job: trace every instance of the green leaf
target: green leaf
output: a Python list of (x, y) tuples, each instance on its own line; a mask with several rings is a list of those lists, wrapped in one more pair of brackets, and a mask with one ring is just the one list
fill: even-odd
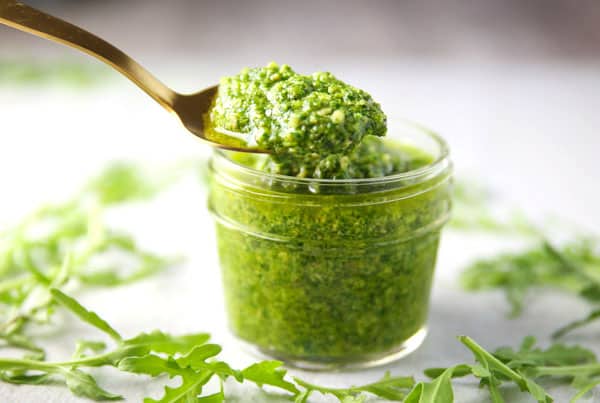
[(115, 162), (109, 166), (99, 175), (88, 183), (87, 190), (97, 196), (101, 203), (106, 205), (140, 199), (146, 199), (155, 195), (159, 189), (155, 182), (143, 170), (139, 165), (127, 162)]
[(195, 347), (187, 354), (177, 360), (178, 364), (183, 367), (190, 367), (196, 369), (206, 364), (206, 360), (219, 354), (222, 350), (221, 346), (214, 344), (204, 344)]
[(74, 299), (63, 293), (59, 289), (52, 288), (50, 291), (55, 301), (67, 308), (82, 320), (107, 334), (116, 341), (120, 342), (122, 339), (119, 333), (110, 326), (105, 320), (101, 318), (94, 312), (90, 311), (85, 308), (78, 302)]
[[(372, 394), (379, 397), (384, 398), (388, 400), (399, 401), (403, 400), (406, 394), (415, 384), (414, 378), (410, 377), (396, 376), (391, 376), (388, 371), (379, 381), (360, 386), (354, 386), (347, 388), (333, 388), (321, 386), (309, 383), (298, 378), (294, 378), (295, 383), (306, 390), (305, 391), (311, 392), (315, 391), (324, 394), (330, 394), (336, 397), (341, 401), (345, 398), (351, 397), (360, 398), (363, 392)], [(299, 395), (304, 397), (304, 394)], [(310, 392), (305, 395), (308, 396)]]
[(119, 370), (139, 374), (146, 374), (154, 377), (163, 374), (167, 374), (171, 377), (182, 375), (187, 375), (192, 374), (192, 372), (183, 370), (172, 357), (164, 358), (155, 355), (149, 354), (150, 355), (140, 356), (126, 357), (119, 361), (117, 366)]
[(524, 337), (522, 341), (520, 346), (520, 350), (521, 352), (530, 351), (533, 349), (537, 342), (536, 338), (533, 336), (529, 335)]
[(600, 319), (600, 309), (594, 310), (583, 319), (576, 320), (562, 327), (556, 331), (552, 334), (552, 338), (556, 339), (564, 336), (568, 333), (572, 332), (572, 331), (585, 326)]
[(597, 379), (585, 385), (582, 385), (579, 389), (578, 393), (570, 400), (570, 403), (575, 403), (579, 401), (582, 398), (589, 392), (597, 386), (600, 385), (600, 379)]
[(545, 402), (551, 403), (553, 400), (546, 392), (543, 388), (531, 379), (526, 377), (524, 377), (525, 382), (527, 386), (527, 389), (532, 396), (540, 403), (547, 403)]
[(207, 396), (203, 396), (197, 399), (197, 403), (221, 403), (225, 401), (225, 396), (222, 389), (221, 391), (220, 391), (220, 392), (212, 394)]
[(403, 403), (419, 403), (422, 395), (423, 394), (424, 384), (423, 382), (418, 382), (408, 394), (405, 399)]
[[(32, 352), (21, 358), (0, 358), (0, 379), (15, 383), (40, 384), (50, 380), (52, 375), (62, 374), (75, 392), (100, 398), (104, 392), (95, 385), (94, 380), (77, 368), (122, 364), (133, 371), (160, 372), (156, 367), (152, 368), (148, 358), (143, 362), (135, 357), (143, 357), (149, 353), (186, 355), (195, 345), (206, 343), (207, 335), (195, 335), (176, 337), (155, 333), (134, 341), (140, 344), (129, 344), (122, 342), (119, 333), (95, 313), (87, 310), (74, 299), (56, 290), (68, 281), (73, 285), (111, 286), (129, 283), (151, 275), (173, 263), (173, 259), (167, 259), (139, 248), (132, 236), (107, 227), (103, 219), (103, 208), (134, 200), (141, 200), (155, 195), (180, 176), (183, 166), (150, 175), (140, 165), (123, 163), (113, 166), (96, 178), (76, 197), (64, 203), (42, 206), (16, 225), (0, 233), (0, 337), (2, 344)], [(103, 343), (85, 341), (78, 343), (72, 360), (53, 363), (44, 361), (44, 351), (28, 336), (37, 324), (48, 324), (58, 304), (72, 311), (79, 319), (96, 327), (106, 333), (119, 344), (116, 349), (105, 353), (106, 347)], [(209, 363), (220, 377), (233, 372), (226, 363)], [(133, 270), (124, 270), (122, 261), (139, 263)], [(195, 371), (183, 368), (179, 375), (192, 376)], [(97, 262), (109, 262), (103, 269), (96, 267)], [(177, 366), (172, 359), (167, 363)], [(73, 371), (63, 374), (70, 367)], [(115, 397), (107, 393), (106, 398)], [(166, 366), (165, 371), (173, 368)]]
[(213, 372), (218, 375), (222, 380), (226, 379), (231, 376), (235, 378), (239, 382), (243, 382), (243, 376), (241, 371), (233, 369), (230, 365), (222, 361), (216, 361), (214, 362), (210, 362), (203, 366), (199, 364), (196, 370), (204, 368), (209, 370)]
[[(498, 386), (503, 379), (507, 379), (513, 382), (523, 391), (527, 391), (540, 403), (552, 402), (553, 399), (536, 383), (531, 379), (514, 370), (492, 354), (487, 351), (473, 340), (466, 336), (460, 336), (459, 340), (472, 351), (476, 359), (486, 371), (479, 370), (473, 374), (481, 377), (487, 384), (493, 401), (500, 402), (504, 401), (499, 391)], [(528, 338), (520, 345), (524, 349), (523, 354), (528, 354), (539, 360), (543, 357), (539, 350), (533, 350), (533, 338)], [(564, 360), (563, 349), (559, 348), (551, 351), (548, 357), (555, 359), (560, 356)], [(528, 366), (532, 364), (532, 359), (517, 358), (509, 363), (524, 363)], [(556, 353), (560, 350), (560, 354)]]
[(10, 383), (17, 384), (41, 385), (49, 383), (52, 375), (48, 373), (44, 373), (35, 375), (18, 374), (14, 375), (7, 374), (6, 372), (0, 372), (0, 380)]
[(197, 401), (197, 397), (202, 393), (202, 388), (211, 378), (214, 374), (209, 371), (201, 371), (192, 377), (183, 377), (181, 386), (175, 387), (166, 386), (164, 395), (161, 399), (157, 400), (149, 398), (144, 399), (144, 403), (178, 403), (192, 401)]
[(139, 265), (135, 270), (129, 273), (125, 274), (118, 267), (99, 270), (90, 273), (84, 272), (79, 272), (79, 279), (84, 285), (112, 287), (130, 284), (147, 278), (163, 271), (172, 265), (180, 261), (182, 259), (164, 258), (142, 252), (136, 248), (127, 252), (133, 255), (138, 255)]
[(454, 403), (454, 398), (451, 380), (454, 367), (450, 367), (431, 382), (422, 382), (415, 386), (406, 398), (405, 403)]
[(286, 375), (287, 371), (281, 368), (283, 363), (279, 361), (263, 361), (252, 365), (241, 371), (244, 379), (253, 382), (259, 386), (268, 385), (283, 389), (295, 394), (299, 393), (299, 392), (295, 385), (289, 382), (284, 379)]
[[(464, 377), (472, 374), (472, 365), (462, 364), (461, 365), (457, 365), (453, 367), (454, 369), (452, 373), (452, 378)], [(448, 368), (429, 368), (424, 370), (424, 374), (430, 378), (436, 378), (442, 374)]]
[(493, 403), (505, 403), (505, 401), (501, 394), (499, 389), (498, 386), (499, 382), (494, 378), (493, 377), (488, 379), (487, 385), (490, 395), (491, 399)]
[(546, 241), (540, 242), (536, 245), (517, 253), (504, 253), (491, 258), (477, 260), (468, 266), (461, 275), (461, 282), (467, 290), (503, 289), (511, 305), (513, 315), (520, 314), (525, 303), (525, 299), (531, 290), (537, 287), (548, 287), (570, 293), (579, 295), (592, 303), (598, 302), (600, 298), (600, 241), (591, 237), (572, 241), (559, 248)]
[(415, 384), (414, 377), (392, 377), (387, 371), (382, 379), (376, 382), (362, 386), (354, 387), (350, 389), (353, 391), (367, 392), (379, 397), (389, 400), (400, 401), (405, 397), (407, 389), (411, 388)]
[(13, 347), (21, 349), (30, 351), (34, 353), (41, 354), (40, 358), (44, 358), (44, 350), (33, 342), (30, 338), (24, 335), (16, 333), (11, 334), (0, 334), (0, 339), (4, 340), (7, 346)]
[(222, 380), (232, 376), (241, 383), (243, 380), (243, 376), (241, 372), (233, 369), (226, 363), (221, 361), (207, 362), (207, 359), (215, 357), (220, 353), (222, 349), (219, 345), (211, 344), (205, 344), (196, 347), (186, 355), (185, 355), (177, 359), (178, 365), (183, 368), (190, 368), (197, 371), (203, 369), (209, 370), (218, 375)]
[(554, 344), (545, 350), (537, 348), (535, 348), (535, 339), (531, 337), (526, 337), (519, 350), (515, 351), (508, 347), (501, 347), (492, 354), (513, 369), (519, 368), (522, 369), (531, 366), (564, 366), (596, 362), (596, 356), (591, 350), (578, 346), (568, 346), (561, 344)]
[(116, 395), (104, 390), (98, 386), (94, 378), (90, 375), (82, 371), (75, 369), (64, 369), (62, 372), (68, 387), (75, 395), (89, 398), (93, 400), (122, 400), (122, 396)]
[(185, 355), (198, 346), (205, 344), (209, 340), (210, 335), (206, 333), (200, 333), (178, 336), (174, 336), (157, 330), (150, 333), (143, 333), (133, 338), (123, 341), (124, 345), (128, 345), (145, 346), (151, 351), (158, 353), (163, 353), (171, 355), (178, 354)]
[(479, 364), (475, 364), (475, 365), (470, 366), (470, 370), (473, 375), (479, 378), (488, 378), (492, 377), (492, 375), (489, 370), (490, 369), (486, 368)]
[(312, 389), (307, 389), (296, 395), (294, 402), (295, 403), (306, 403), (308, 400), (313, 391)]
[(77, 359), (83, 357), (88, 351), (98, 353), (106, 349), (106, 344), (103, 342), (82, 340), (77, 342), (75, 351), (72, 358)]
[(458, 338), (465, 346), (471, 350), (477, 360), (488, 372), (501, 375), (513, 381), (524, 390), (526, 387), (525, 381), (522, 376), (503, 363), (497, 358), (487, 351), (473, 340), (467, 336), (459, 336)]

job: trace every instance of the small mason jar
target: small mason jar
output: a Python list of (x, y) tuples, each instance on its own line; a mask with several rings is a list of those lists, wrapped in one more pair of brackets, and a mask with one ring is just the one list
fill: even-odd
[(216, 150), (210, 164), (211, 179), (209, 208), (216, 220), (217, 241), (230, 328), (234, 335), (260, 355), (278, 359), (296, 367), (314, 369), (373, 366), (395, 360), (414, 350), (424, 341), (431, 285), (441, 230), (449, 218), (451, 202), (450, 188), (452, 167), (446, 142), (437, 135), (416, 125), (404, 122), (391, 122), (388, 138), (426, 153), (431, 158), (424, 166), (404, 173), (369, 179), (337, 180), (308, 179), (266, 173), (243, 164), (243, 156)]

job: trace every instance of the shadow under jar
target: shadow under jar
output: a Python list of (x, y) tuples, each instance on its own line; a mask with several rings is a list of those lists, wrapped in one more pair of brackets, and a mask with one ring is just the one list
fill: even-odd
[(279, 359), (293, 366), (310, 369), (325, 369), (379, 365), (401, 357), (416, 349), (425, 337), (431, 285), (441, 230), (450, 215), (450, 188), (452, 167), (446, 143), (438, 136), (418, 126), (404, 122), (391, 122), (388, 138), (399, 146), (416, 151), (429, 159), (421, 167), (403, 173), (371, 179), (331, 180), (307, 179), (271, 174), (250, 167), (243, 160), (254, 157), (216, 150), (210, 164), (211, 179), (209, 208), (216, 220), (217, 241), (230, 327), (235, 336), (260, 355)]

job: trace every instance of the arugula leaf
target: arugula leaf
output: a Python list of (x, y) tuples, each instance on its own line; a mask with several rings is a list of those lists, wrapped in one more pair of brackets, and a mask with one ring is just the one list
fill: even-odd
[(122, 396), (111, 393), (104, 390), (98, 386), (94, 378), (82, 371), (75, 369), (69, 369), (62, 372), (65, 380), (68, 387), (75, 395), (89, 398), (93, 400), (123, 400)]
[(525, 298), (528, 292), (535, 287), (550, 287), (579, 295), (593, 302), (595, 298), (595, 293), (591, 291), (591, 284), (600, 287), (600, 280), (593, 273), (600, 272), (600, 254), (597, 242), (593, 239), (589, 238), (575, 241), (560, 248), (555, 247), (547, 241), (543, 241), (537, 246), (518, 253), (506, 253), (490, 259), (477, 260), (464, 270), (461, 276), (462, 286), (468, 290), (479, 290), (499, 288), (504, 290), (512, 307), (512, 315), (517, 315), (522, 312)]
[(83, 321), (93, 326), (107, 334), (114, 340), (118, 342), (122, 340), (121, 335), (115, 330), (103, 319), (98, 316), (95, 312), (89, 311), (80, 304), (74, 299), (66, 295), (56, 288), (52, 288), (50, 291), (55, 300), (76, 315)]
[(570, 403), (575, 403), (585, 396), (585, 395), (597, 386), (600, 385), (600, 379), (599, 379), (592, 381), (587, 384), (580, 387), (579, 391), (570, 401)]
[[(0, 339), (7, 345), (28, 351), (42, 357), (44, 352), (27, 334), (28, 329), (34, 324), (47, 324), (54, 313), (57, 301), (50, 293), (49, 288), (58, 288), (68, 282), (72, 285), (76, 283), (91, 286), (116, 286), (136, 281), (163, 270), (175, 262), (139, 248), (130, 235), (107, 228), (102, 219), (102, 211), (105, 207), (140, 199), (140, 193), (124, 189), (119, 198), (103, 196), (103, 190), (119, 182), (123, 186), (139, 189), (144, 187), (143, 183), (152, 182), (147, 177), (126, 172), (128, 170), (143, 172), (139, 166), (130, 164), (117, 169), (110, 167), (76, 197), (64, 203), (45, 206), (32, 213), (20, 223), (0, 233)], [(95, 261), (116, 254), (121, 258), (139, 262), (139, 266), (132, 273), (124, 274), (119, 261), (99, 271), (90, 270)], [(120, 180), (121, 175), (134, 179)], [(101, 204), (103, 199), (110, 204)], [(152, 192), (162, 190), (156, 187)]]
[(131, 339), (124, 340), (124, 345), (131, 346), (145, 346), (150, 350), (159, 353), (164, 353), (173, 355), (177, 353), (182, 354), (187, 354), (192, 350), (198, 346), (204, 344), (210, 339), (210, 335), (206, 333), (198, 333), (179, 336), (175, 336), (156, 330), (150, 333), (143, 333)]
[(573, 331), (579, 328), (583, 327), (592, 323), (600, 319), (600, 309), (595, 309), (582, 319), (579, 319), (571, 322), (555, 331), (552, 335), (552, 338), (556, 339), (560, 338)]
[[(473, 365), (461, 364), (453, 367), (454, 368), (452, 372), (452, 378), (457, 378), (467, 376), (472, 374), (473, 370)], [(436, 378), (440, 376), (447, 368), (429, 368), (424, 370), (425, 375), (430, 378)]]
[(522, 391), (526, 389), (526, 385), (522, 376), (513, 370), (493, 355), (487, 351), (468, 336), (459, 336), (458, 338), (474, 355), (477, 361), (491, 374), (497, 374), (507, 378), (507, 379), (511, 380), (521, 387)]
[(197, 371), (204, 369), (209, 370), (216, 374), (223, 380), (229, 377), (234, 377), (239, 382), (243, 382), (243, 376), (242, 372), (232, 369), (227, 363), (220, 361), (207, 362), (207, 360), (216, 356), (220, 353), (222, 349), (219, 345), (211, 344), (205, 344), (196, 347), (187, 354), (177, 359), (177, 364), (184, 368), (190, 368)]
[(351, 388), (354, 391), (366, 392), (385, 399), (392, 400), (402, 400), (406, 394), (406, 390), (412, 387), (415, 382), (413, 377), (391, 376), (389, 372), (386, 372), (381, 380), (363, 386), (359, 386)]
[(104, 342), (81, 340), (77, 342), (75, 351), (73, 355), (73, 359), (77, 359), (85, 357), (86, 352), (91, 351), (89, 352), (98, 353), (105, 350), (107, 346)]
[[(547, 392), (532, 379), (540, 374), (533, 371), (531, 359), (519, 357), (517, 360), (512, 359), (507, 363), (503, 362), (500, 357), (487, 351), (472, 339), (466, 336), (459, 336), (459, 340), (472, 352), (479, 365), (473, 365), (469, 366), (471, 374), (481, 379), (481, 384), (487, 386), (492, 402), (505, 402), (500, 392), (499, 387), (504, 381), (510, 381), (517, 385), (522, 391), (526, 391), (540, 403), (549, 403), (553, 401), (552, 397), (546, 393)], [(526, 338), (521, 346), (521, 350), (525, 352), (534, 353), (537, 359), (542, 355), (539, 350), (533, 350), (534, 339), (530, 338)], [(437, 377), (443, 381), (445, 381), (444, 375), (449, 381), (455, 368), (449, 368)], [(419, 388), (421, 389), (414, 392), (414, 396), (419, 397), (425, 392), (425, 384)], [(457, 367), (460, 371), (460, 376), (464, 375), (466, 368), (464, 364)], [(512, 350), (504, 349), (504, 353), (510, 355), (510, 358), (514, 358), (515, 354)], [(534, 374), (531, 376), (526, 376), (520, 370), (527, 369), (527, 374)], [(553, 349), (549, 356), (555, 358), (555, 353), (557, 349)], [(525, 369), (516, 364), (523, 366), (525, 362)], [(446, 391), (447, 393), (447, 384), (444, 383)]]
[(162, 186), (140, 166), (132, 163), (131, 162), (116, 162), (109, 166), (98, 176), (90, 181), (85, 190), (95, 195), (102, 205), (107, 205), (121, 203), (125, 201), (140, 200), (148, 199), (162, 190)]
[(25, 375), (20, 373), (13, 375), (4, 372), (0, 372), (0, 380), (10, 383), (15, 384), (43, 385), (48, 383), (51, 379), (51, 374), (46, 373), (35, 375)]
[(566, 346), (562, 344), (553, 344), (548, 349), (544, 350), (535, 347), (535, 338), (528, 336), (524, 340), (519, 350), (515, 351), (508, 347), (502, 347), (494, 351), (493, 355), (512, 368), (523, 368), (529, 366), (565, 366), (597, 362), (596, 356), (591, 350), (578, 346)]
[(207, 359), (215, 356), (219, 354), (222, 350), (221, 346), (214, 344), (203, 344), (205, 345), (196, 346), (194, 349), (184, 356), (177, 360), (178, 364), (183, 367), (189, 367), (196, 368), (200, 365), (205, 365)]
[(221, 391), (217, 393), (211, 395), (200, 397), (197, 400), (198, 403), (220, 403), (225, 401), (225, 396), (223, 391), (221, 388)]
[[(454, 189), (454, 217), (450, 222), (451, 228), (492, 233), (511, 232), (543, 239), (539, 246), (514, 254), (501, 254), (494, 258), (478, 260), (469, 266), (462, 275), (463, 286), (469, 290), (479, 290), (493, 288), (503, 289), (512, 308), (511, 317), (521, 314), (528, 291), (535, 287), (550, 287), (577, 294), (592, 304), (600, 303), (600, 244), (596, 236), (576, 240), (561, 248), (557, 247), (543, 237), (542, 233), (520, 213), (515, 214), (516, 219), (505, 221), (499, 221), (493, 207), (492, 192), (474, 182), (456, 181)], [(573, 330), (586, 325), (600, 318), (600, 309), (594, 309), (587, 317), (572, 322), (558, 329), (552, 337), (556, 338), (561, 337)]]
[(530, 378), (523, 376), (526, 385), (526, 389), (528, 390), (532, 397), (534, 397), (537, 401), (542, 403), (546, 402), (550, 403), (553, 402), (553, 398), (549, 395), (546, 392), (542, 387)]
[(294, 403), (305, 403), (309, 400), (308, 399), (314, 390), (312, 389), (306, 389), (295, 396), (297, 397), (295, 398)]
[(172, 357), (164, 358), (152, 354), (148, 354), (143, 356), (138, 356), (126, 357), (119, 361), (117, 366), (119, 370), (140, 374), (146, 374), (155, 377), (162, 374), (167, 374), (171, 377), (183, 374), (182, 369)]
[(283, 363), (279, 361), (263, 361), (250, 366), (241, 371), (243, 378), (256, 384), (261, 387), (264, 385), (268, 385), (283, 389), (295, 394), (299, 394), (299, 391), (295, 385), (284, 379), (286, 375), (287, 371), (282, 368)]
[(148, 398), (144, 399), (144, 403), (179, 403), (183, 401), (190, 402), (197, 401), (198, 396), (202, 393), (203, 386), (210, 380), (213, 375), (210, 371), (202, 371), (191, 377), (184, 377), (181, 385), (177, 387), (172, 387), (166, 386), (164, 396), (159, 400)]
[(362, 395), (357, 395), (359, 396), (346, 396), (340, 401), (343, 403), (364, 403), (366, 400), (366, 396)]
[(454, 396), (451, 381), (455, 367), (450, 367), (445, 370), (431, 382), (421, 382), (417, 384), (407, 396), (403, 403), (454, 403)]
[(318, 392), (322, 394), (329, 394), (335, 396), (338, 400), (343, 401), (348, 398), (359, 398), (365, 392), (388, 400), (399, 401), (403, 400), (407, 393), (415, 384), (414, 377), (392, 376), (388, 372), (378, 381), (361, 386), (355, 386), (348, 388), (330, 388), (312, 384), (297, 378), (293, 378), (297, 385), (306, 388), (304, 392), (298, 395), (297, 400), (301, 402), (309, 396), (313, 392)]

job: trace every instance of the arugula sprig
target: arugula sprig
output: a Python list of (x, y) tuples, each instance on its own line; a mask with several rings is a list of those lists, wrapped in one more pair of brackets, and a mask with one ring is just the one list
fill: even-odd
[(596, 242), (592, 239), (582, 239), (560, 248), (553, 245), (548, 241), (543, 241), (539, 245), (518, 253), (507, 253), (488, 259), (478, 260), (468, 266), (461, 276), (463, 286), (469, 290), (500, 288), (504, 290), (512, 306), (513, 315), (520, 314), (528, 291), (536, 287), (550, 287), (578, 294), (591, 302), (600, 301), (600, 256)]
[(557, 289), (578, 295), (592, 305), (592, 309), (588, 315), (563, 326), (553, 334), (554, 338), (562, 337), (570, 332), (600, 319), (600, 310), (597, 306), (600, 302), (600, 240), (595, 236), (580, 237), (559, 247), (546, 239), (544, 232), (529, 220), (521, 210), (512, 208), (512, 214), (506, 219), (501, 219), (493, 191), (472, 181), (456, 181), (453, 196), (454, 212), (450, 224), (453, 229), (499, 235), (519, 235), (527, 239), (535, 241), (535, 245), (518, 253), (507, 253), (475, 261), (466, 268), (461, 277), (463, 287), (470, 291), (496, 288), (504, 290), (511, 307), (511, 316), (517, 316), (522, 313), (526, 297), (533, 288), (547, 287)]
[[(312, 392), (328, 393), (347, 403), (363, 401), (365, 393), (392, 400), (400, 401), (415, 382), (409, 377), (393, 377), (388, 374), (380, 381), (366, 385), (342, 389), (334, 389), (311, 384), (296, 378), (289, 381), (280, 361), (265, 361), (253, 364), (242, 370), (233, 369), (226, 363), (217, 359), (222, 347), (209, 343), (209, 334), (203, 333), (175, 336), (159, 331), (144, 333), (127, 340), (105, 320), (56, 288), (49, 291), (54, 301), (70, 311), (83, 321), (103, 332), (113, 340), (115, 347), (107, 352), (105, 343), (87, 341), (79, 344), (72, 360), (57, 362), (49, 362), (39, 359), (0, 358), (0, 379), (9, 383), (39, 385), (61, 378), (73, 394), (95, 400), (119, 400), (123, 397), (103, 389), (89, 373), (85, 372), (81, 368), (110, 366), (122, 371), (154, 377), (162, 375), (181, 378), (181, 384), (175, 387), (165, 386), (163, 397), (158, 399), (146, 398), (147, 403), (204, 402), (218, 403), (226, 401), (222, 383), (229, 378), (242, 382), (252, 382), (260, 387), (267, 385), (287, 392), (297, 402), (306, 402)], [(204, 387), (215, 377), (220, 383), (220, 392), (207, 394)], [(87, 350), (93, 354), (87, 355)]]
[[(504, 254), (491, 258), (478, 260), (467, 267), (461, 276), (462, 285), (468, 290), (480, 290), (498, 288), (504, 291), (512, 307), (511, 315), (516, 316), (522, 313), (525, 301), (528, 294), (532, 289), (546, 287), (576, 294), (588, 302), (593, 307), (600, 303), (600, 243), (595, 238), (585, 238), (570, 243), (561, 247), (557, 247), (547, 240), (534, 247), (521, 252)], [(573, 330), (586, 325), (600, 318), (600, 308), (592, 308), (592, 312), (584, 318), (573, 322), (563, 327), (554, 333), (554, 337), (560, 337)]]
[[(28, 216), (16, 225), (0, 233), (0, 338), (6, 345), (24, 350), (41, 358), (46, 354), (28, 335), (27, 326), (48, 323), (54, 312), (56, 304), (49, 291), (53, 287), (61, 287), (68, 283), (74, 285), (111, 287), (126, 284), (143, 279), (163, 270), (174, 263), (176, 259), (163, 257), (140, 248), (130, 234), (107, 227), (103, 219), (103, 213), (106, 209), (129, 202), (151, 198), (177, 179), (183, 170), (178, 166), (161, 174), (150, 173), (143, 166), (129, 163), (115, 163), (89, 182), (79, 194), (64, 203), (44, 206)], [(129, 262), (129, 269), (123, 265), (123, 261)]]
[(515, 385), (522, 391), (529, 394), (539, 403), (549, 403), (554, 400), (537, 381), (553, 379), (557, 383), (570, 382), (576, 393), (570, 402), (575, 402), (600, 383), (600, 363), (593, 352), (580, 346), (568, 346), (561, 344), (554, 344), (546, 349), (537, 348), (535, 338), (529, 336), (524, 338), (518, 350), (507, 347), (500, 348), (492, 353), (467, 336), (459, 336), (459, 341), (473, 353), (476, 364), (461, 364), (448, 368), (429, 368), (424, 373), (434, 380), (417, 384), (404, 403), (450, 403), (454, 402), (451, 379), (459, 377), (472, 376), (479, 379), (481, 387), (487, 388), (494, 403), (505, 402), (499, 387), (507, 382)]
[(378, 381), (366, 385), (347, 388), (333, 388), (320, 386), (312, 384), (295, 377), (294, 379), (295, 383), (305, 389), (304, 391), (296, 395), (295, 403), (307, 403), (309, 396), (315, 392), (322, 394), (328, 394), (334, 396), (343, 402), (362, 402), (364, 397), (363, 393), (369, 393), (388, 400), (397, 401), (402, 401), (405, 397), (408, 391), (414, 386), (415, 382), (413, 377), (392, 376), (387, 371), (383, 378)]

